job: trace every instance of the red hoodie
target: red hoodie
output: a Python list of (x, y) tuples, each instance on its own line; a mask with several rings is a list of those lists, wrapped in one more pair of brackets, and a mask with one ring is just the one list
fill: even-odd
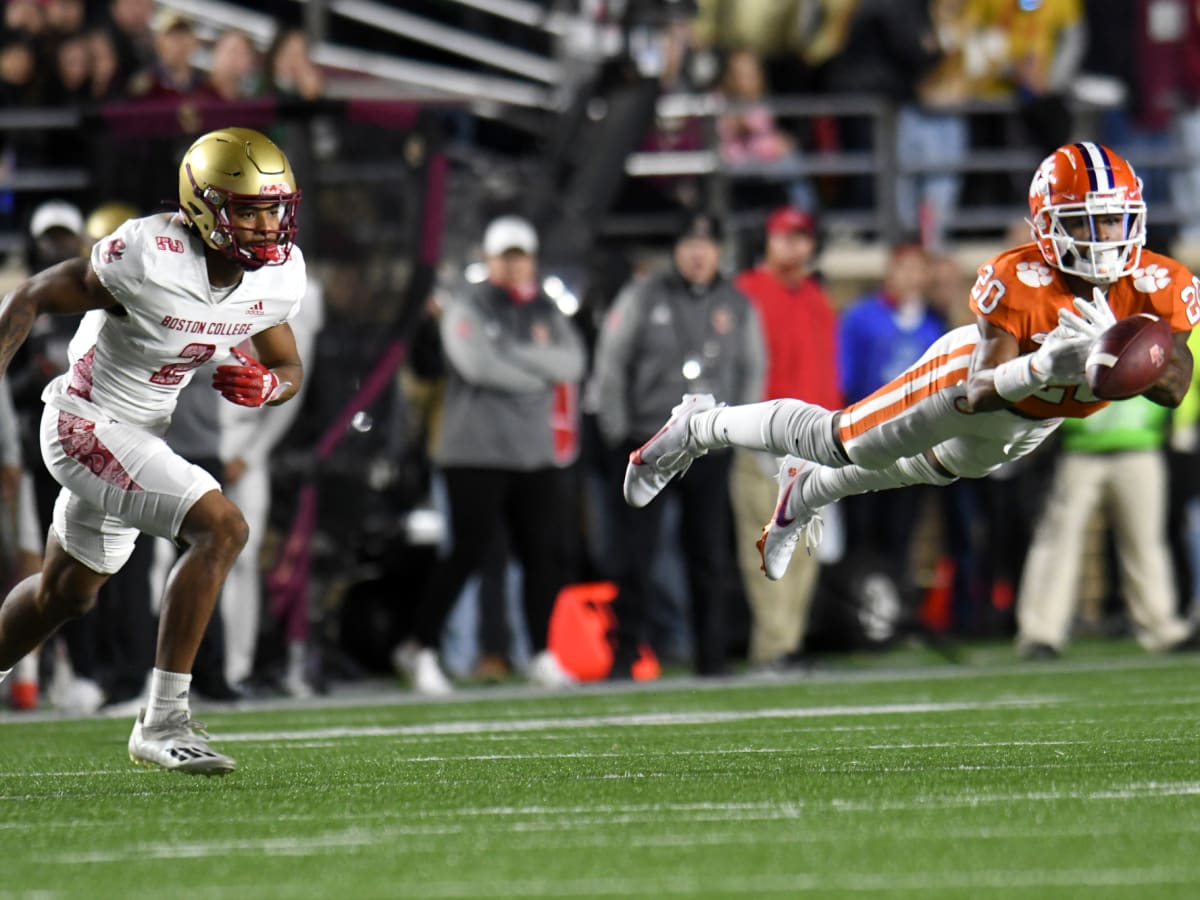
[(763, 332), (767, 355), (764, 399), (796, 398), (832, 409), (841, 408), (842, 400), (838, 387), (837, 358), (837, 317), (827, 294), (816, 278), (806, 277), (795, 289), (790, 289), (766, 268), (760, 267), (739, 274), (734, 286), (747, 296), (758, 313)]

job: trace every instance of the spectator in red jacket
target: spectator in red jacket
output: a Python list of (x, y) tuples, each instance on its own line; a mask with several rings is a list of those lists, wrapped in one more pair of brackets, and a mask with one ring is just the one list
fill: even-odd
[[(766, 346), (766, 373), (763, 400), (794, 396), (836, 410), (843, 403), (838, 387), (837, 319), (830, 298), (811, 267), (816, 250), (816, 226), (810, 214), (786, 206), (773, 212), (766, 221), (766, 255), (760, 266), (739, 274), (734, 285), (749, 298), (760, 318)], [(738, 557), (752, 618), (749, 654), (751, 664), (762, 667), (783, 666), (800, 651), (820, 565), (817, 558), (797, 553), (782, 581), (771, 581), (760, 576), (761, 557), (752, 541), (738, 541)], [(753, 532), (772, 516), (777, 498), (777, 459), (765, 454), (738, 450), (731, 483), (733, 507), (738, 533)]]

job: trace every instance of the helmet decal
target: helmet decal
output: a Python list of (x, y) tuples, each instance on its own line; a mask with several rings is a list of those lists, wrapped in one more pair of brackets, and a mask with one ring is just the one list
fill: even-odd
[(1079, 150), (1084, 162), (1090, 185), (1092, 191), (1104, 191), (1116, 189), (1112, 166), (1107, 148), (1088, 142), (1081, 142), (1073, 145)]

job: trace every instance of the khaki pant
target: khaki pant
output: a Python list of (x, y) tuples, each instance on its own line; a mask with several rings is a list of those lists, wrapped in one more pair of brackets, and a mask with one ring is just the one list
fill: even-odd
[(1163, 650), (1189, 636), (1189, 625), (1178, 615), (1172, 568), (1165, 534), (1167, 489), (1165, 460), (1159, 451), (1131, 451), (1102, 454), (1063, 453), (1059, 460), (1051, 492), (1033, 538), (1022, 575), (1018, 597), (1019, 647), (1039, 642), (1059, 649), (1066, 644), (1077, 601), (1080, 571), (1088, 520), (1101, 502), (1105, 502), (1115, 534), (1122, 592), (1141, 644), (1148, 650)]
[(762, 455), (747, 451), (736, 451), (731, 482), (731, 500), (737, 532), (736, 541), (739, 567), (752, 616), (749, 655), (750, 662), (756, 664), (769, 662), (800, 648), (820, 566), (815, 557), (810, 557), (801, 546), (793, 557), (784, 577), (778, 581), (769, 581), (761, 570), (761, 556), (755, 544), (763, 526), (773, 515), (777, 501), (778, 483), (764, 471), (758, 457)]

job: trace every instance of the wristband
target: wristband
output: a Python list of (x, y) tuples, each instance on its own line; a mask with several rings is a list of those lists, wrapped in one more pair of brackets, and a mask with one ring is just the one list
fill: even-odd
[(280, 396), (292, 387), (292, 382), (288, 381), (280, 382), (273, 372), (271, 374), (275, 381), (274, 387), (264, 399), (264, 403), (270, 403), (278, 400)]
[(1024, 399), (1040, 390), (1047, 383), (1034, 368), (1032, 354), (1028, 354), (1006, 361), (993, 369), (995, 391), (1000, 397), (1010, 402), (1015, 402)]

